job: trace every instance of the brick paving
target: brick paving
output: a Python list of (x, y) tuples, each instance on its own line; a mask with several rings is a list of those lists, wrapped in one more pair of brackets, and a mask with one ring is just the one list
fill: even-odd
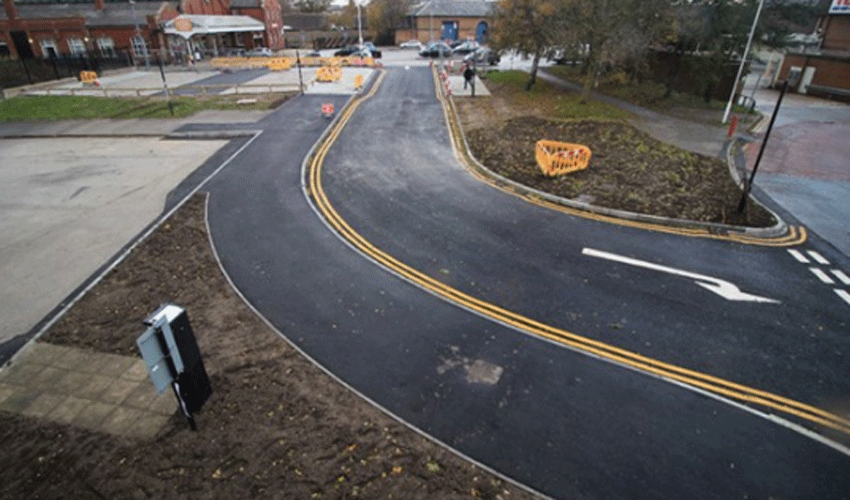
[(13, 361), (0, 372), (0, 411), (44, 419), (116, 435), (143, 439), (153, 437), (164, 425), (177, 409), (176, 397), (169, 391), (157, 394), (148, 376), (146, 364), (139, 358), (102, 353), (38, 342), (24, 348)]

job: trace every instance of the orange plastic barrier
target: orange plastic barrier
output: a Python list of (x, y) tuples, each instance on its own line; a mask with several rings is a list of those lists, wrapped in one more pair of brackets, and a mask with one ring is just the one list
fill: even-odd
[(537, 162), (544, 174), (551, 177), (568, 173), (580, 170), (587, 168), (592, 152), (588, 147), (580, 144), (567, 143), (555, 141), (541, 140), (536, 143), (536, 158)]
[(87, 84), (93, 84), (97, 83), (98, 77), (96, 72), (92, 71), (80, 71), (80, 79), (82, 83)]

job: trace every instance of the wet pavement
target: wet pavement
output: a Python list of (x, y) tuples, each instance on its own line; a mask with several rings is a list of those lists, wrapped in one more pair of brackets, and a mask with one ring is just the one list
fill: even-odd
[[(846, 256), (850, 256), (850, 229), (846, 223), (850, 218), (850, 151), (846, 141), (850, 134), (850, 105), (792, 93), (784, 96), (759, 166), (754, 183), (819, 237), (824, 239)], [(762, 138), (779, 96), (779, 91), (763, 88), (763, 83), (753, 94), (757, 103), (757, 108), (766, 118), (756, 130)], [(746, 146), (745, 153), (748, 169), (753, 170), (761, 145), (761, 139)], [(753, 91), (758, 74), (753, 72), (747, 80), (744, 93), (748, 95)]]

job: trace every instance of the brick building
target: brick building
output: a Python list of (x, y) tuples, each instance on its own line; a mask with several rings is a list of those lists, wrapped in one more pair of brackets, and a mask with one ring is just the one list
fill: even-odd
[(792, 91), (842, 100), (850, 102), (850, 0), (834, 0), (828, 14), (820, 19), (816, 31), (820, 38), (820, 45), (816, 50), (790, 51), (785, 55), (776, 79), (778, 84), (788, 80)]
[(482, 44), (487, 42), (493, 14), (496, 4), (495, 0), (430, 0), (420, 2), (413, 6), (399, 28), (396, 32), (396, 44), (413, 39), (425, 43), (432, 40), (459, 40), (466, 39), (475, 40)]
[[(52, 56), (94, 54), (104, 57), (112, 57), (118, 52), (127, 51), (136, 58), (160, 49), (166, 52), (185, 51), (188, 45), (210, 55), (231, 47), (250, 48), (261, 46), (277, 49), (283, 48), (283, 24), (279, 0), (182, 0), (178, 3), (159, 0), (92, 0), (88, 3), (64, 0), (3, 0), (4, 8), (0, 13), (0, 57), (47, 58)], [(192, 32), (187, 39), (185, 33), (173, 29), (174, 20), (182, 14), (189, 17), (196, 16)], [(172, 26), (171, 35), (166, 31)]]
[(4, 0), (4, 9), (0, 14), (0, 56), (29, 58), (96, 53), (105, 57), (113, 57), (119, 51), (128, 50), (136, 57), (162, 46), (163, 41), (157, 29), (160, 23), (177, 16), (175, 5), (160, 0), (152, 1), (140, 0), (134, 3), (117, 3), (95, 0), (90, 3), (66, 3), (29, 0)]

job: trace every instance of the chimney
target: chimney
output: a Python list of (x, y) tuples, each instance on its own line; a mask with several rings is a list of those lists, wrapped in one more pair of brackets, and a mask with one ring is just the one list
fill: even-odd
[(96, 11), (100, 11), (103, 10), (104, 6), (104, 0), (96, 0), (94, 1), (95, 5), (95, 9)]
[(7, 17), (10, 22), (16, 21), (18, 17), (18, 12), (14, 0), (4, 0), (4, 5)]

